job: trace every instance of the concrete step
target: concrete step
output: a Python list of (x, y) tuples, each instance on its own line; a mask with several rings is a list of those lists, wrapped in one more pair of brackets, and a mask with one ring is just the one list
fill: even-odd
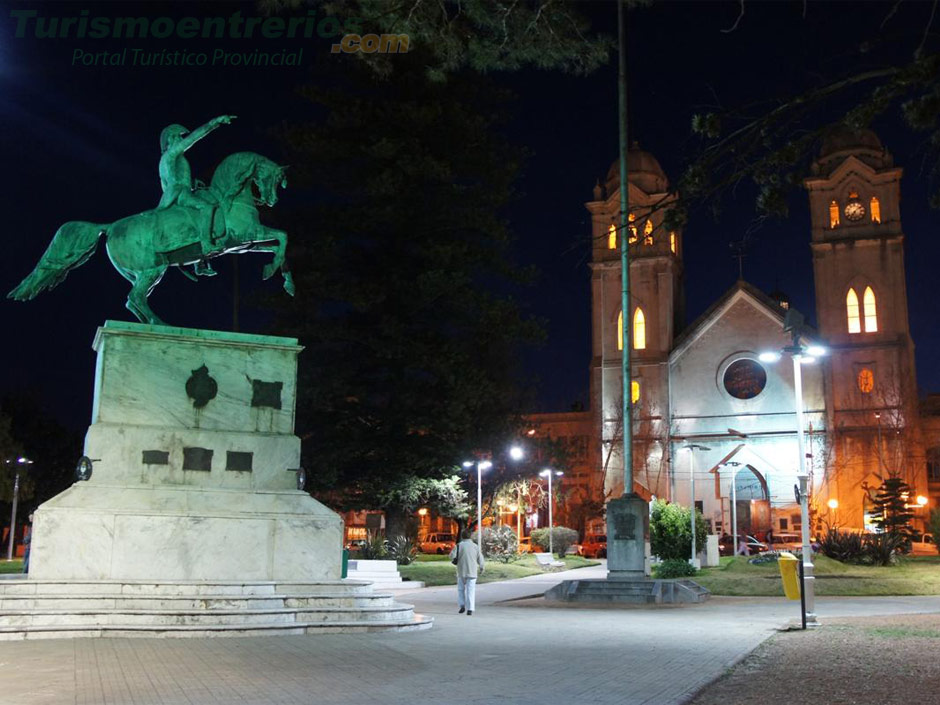
[(433, 618), (417, 614), (407, 618), (379, 622), (363, 620), (353, 620), (319, 623), (262, 623), (249, 625), (177, 625), (173, 626), (159, 625), (136, 625), (64, 626), (60, 625), (38, 626), (28, 629), (0, 626), (0, 641), (66, 638), (99, 638), (104, 637), (127, 638), (185, 638), (309, 635), (335, 633), (350, 633), (384, 631), (410, 631), (428, 629), (433, 625)]
[(354, 608), (389, 606), (394, 603), (394, 597), (388, 593), (359, 594), (325, 593), (317, 595), (295, 594), (262, 596), (252, 595), (126, 595), (88, 594), (66, 595), (5, 595), (0, 591), (0, 612), (11, 610), (62, 609), (75, 610), (115, 610), (126, 609), (149, 610), (187, 610), (254, 609), (299, 608), (312, 606)]
[(48, 581), (20, 579), (0, 581), (0, 596), (31, 594), (51, 595), (56, 594), (189, 595), (251, 595), (351, 593), (368, 594), (372, 592), (371, 582), (350, 579), (309, 583), (298, 583), (267, 581), (247, 581), (243, 582), (225, 581), (216, 582), (188, 581), (161, 582), (155, 581)]

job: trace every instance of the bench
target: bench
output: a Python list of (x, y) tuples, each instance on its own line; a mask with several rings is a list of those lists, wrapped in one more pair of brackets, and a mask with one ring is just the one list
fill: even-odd
[(552, 554), (548, 553), (534, 553), (538, 565), (541, 567), (564, 567), (565, 563), (559, 560), (555, 560)]

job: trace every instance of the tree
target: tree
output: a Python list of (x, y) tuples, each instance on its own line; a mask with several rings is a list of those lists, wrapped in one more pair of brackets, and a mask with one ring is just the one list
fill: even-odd
[(908, 484), (898, 477), (888, 477), (877, 491), (873, 501), (872, 517), (875, 524), (886, 533), (902, 536), (908, 547), (911, 539), (916, 535), (912, 525), (914, 514), (909, 505), (913, 498), (913, 492)]
[[(513, 2), (501, 2), (497, 0), (462, 0), (458, 2), (429, 2), (425, 0), (394, 2), (387, 0), (258, 0), (262, 9), (271, 12), (288, 12), (310, 4), (320, 7), (323, 15), (360, 18), (365, 32), (409, 35), (410, 47), (423, 47), (429, 53), (425, 71), (433, 80), (442, 80), (448, 75), (469, 67), (478, 71), (515, 70), (528, 66), (544, 69), (558, 69), (573, 73), (587, 73), (605, 63), (614, 42), (608, 37), (591, 31), (590, 22), (576, 2), (553, 0), (525, 0)], [(376, 71), (387, 73), (398, 67), (395, 62), (383, 61), (384, 57), (362, 55)], [(630, 0), (630, 4), (643, 4), (643, 0)]]
[[(690, 558), (691, 534), (691, 518), (690, 509), (658, 498), (653, 504), (650, 519), (650, 530), (651, 552), (663, 560), (680, 560)], [(696, 554), (704, 549), (706, 540), (706, 531), (705, 522), (700, 512), (696, 511)]]
[(290, 227), (298, 296), (285, 307), (278, 301), (277, 329), (298, 336), (306, 347), (299, 369), (298, 426), (303, 430), (304, 454), (312, 491), (340, 490), (339, 503), (345, 507), (381, 507), (403, 513), (412, 479), (443, 479), (475, 449), (502, 447), (521, 427), (519, 412), (525, 405), (525, 374), (518, 366), (517, 346), (538, 339), (540, 327), (522, 313), (510, 294), (529, 275), (507, 261), (511, 235), (499, 214), (512, 196), (512, 185), (521, 155), (498, 135), (507, 97), (483, 78), (455, 76), (445, 84), (428, 84), (422, 70), (426, 60), (417, 51), (399, 58), (393, 83), (360, 66), (339, 77), (333, 71), (304, 91), (320, 118), (313, 123), (286, 125), (283, 132), (300, 185), (313, 189), (310, 207)]

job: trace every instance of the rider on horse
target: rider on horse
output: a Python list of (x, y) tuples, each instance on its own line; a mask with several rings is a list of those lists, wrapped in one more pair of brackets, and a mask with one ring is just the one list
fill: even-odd
[[(189, 164), (184, 154), (192, 145), (222, 124), (230, 124), (234, 116), (224, 115), (215, 118), (204, 125), (191, 132), (181, 125), (176, 124), (168, 126), (161, 132), (160, 143), (162, 152), (159, 164), (159, 173), (163, 194), (157, 209), (165, 209), (177, 204), (181, 206), (195, 208), (201, 211), (207, 208), (211, 209), (209, 227), (202, 231), (201, 242), (203, 254), (207, 254), (212, 248), (213, 218), (216, 206), (200, 198), (193, 193), (191, 172)], [(211, 276), (216, 273), (204, 258), (195, 264), (195, 274)]]

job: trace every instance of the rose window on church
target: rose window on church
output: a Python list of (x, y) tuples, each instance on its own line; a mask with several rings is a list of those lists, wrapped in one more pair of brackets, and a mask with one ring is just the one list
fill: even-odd
[(732, 396), (738, 399), (747, 400), (756, 397), (764, 390), (767, 380), (766, 370), (757, 362), (750, 359), (739, 359), (729, 365), (724, 373), (723, 384), (726, 391)]

